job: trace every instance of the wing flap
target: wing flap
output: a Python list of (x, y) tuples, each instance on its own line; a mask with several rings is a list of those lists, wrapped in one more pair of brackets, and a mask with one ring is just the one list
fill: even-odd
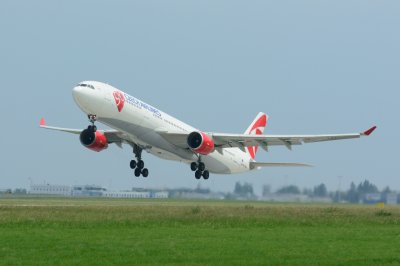
[(189, 133), (181, 132), (175, 132), (160, 130), (156, 130), (159, 135), (172, 144), (178, 147), (183, 148), (188, 148), (187, 139)]

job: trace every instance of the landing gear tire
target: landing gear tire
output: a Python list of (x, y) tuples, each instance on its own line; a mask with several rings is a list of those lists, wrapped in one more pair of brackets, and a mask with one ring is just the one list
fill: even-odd
[(135, 176), (138, 177), (141, 175), (141, 169), (136, 168), (134, 172)]
[(98, 131), (97, 130), (97, 127), (95, 125), (96, 119), (97, 121), (97, 116), (95, 115), (89, 114), (88, 116), (89, 122), (92, 124), (88, 126), (88, 130), (94, 132)]
[(133, 153), (135, 154), (136, 160), (131, 160), (130, 163), (130, 168), (133, 169), (134, 169), (134, 173), (136, 177), (139, 177), (141, 175), (146, 178), (149, 174), (149, 170), (146, 168), (144, 168), (145, 164), (143, 160), (141, 158), (142, 152), (142, 148), (139, 146), (135, 144), (133, 146)]
[(144, 168), (144, 161), (143, 160), (139, 160), (137, 164), (137, 168), (142, 169)]
[(197, 162), (192, 162), (190, 165), (192, 171), (195, 171), (195, 177), (196, 179), (200, 179), (202, 177), (206, 180), (208, 179), (210, 175), (208, 170), (206, 170), (206, 168), (205, 164), (201, 161), (201, 157), (199, 156)]
[(205, 164), (203, 162), (199, 162), (198, 167), (198, 168), (202, 173), (205, 169)]
[(198, 166), (196, 162), (192, 162), (190, 166), (192, 171), (196, 171), (198, 168)]
[(202, 175), (202, 172), (199, 170), (198, 169), (195, 173), (195, 177), (196, 179), (200, 179)]
[(207, 180), (209, 177), (209, 171), (207, 170), (205, 170), (202, 175), (205, 180)]
[(142, 176), (146, 178), (148, 176), (149, 172), (147, 168), (144, 168), (141, 172)]

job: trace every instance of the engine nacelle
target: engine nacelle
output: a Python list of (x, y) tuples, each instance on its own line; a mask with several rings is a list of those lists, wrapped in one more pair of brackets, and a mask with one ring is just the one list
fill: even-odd
[(93, 132), (92, 130), (86, 129), (81, 132), (80, 137), (80, 141), (82, 145), (91, 150), (98, 152), (103, 151), (101, 150), (107, 149), (108, 145), (107, 139), (105, 135), (99, 131)]
[(214, 142), (211, 137), (206, 134), (202, 132), (199, 132), (195, 131), (191, 133), (190, 133), (187, 139), (187, 143), (190, 148), (191, 149), (195, 152), (203, 155), (207, 155), (213, 152), (215, 148), (215, 146)]

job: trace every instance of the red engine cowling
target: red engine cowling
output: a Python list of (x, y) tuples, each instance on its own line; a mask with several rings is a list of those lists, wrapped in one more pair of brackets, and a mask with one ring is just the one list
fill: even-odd
[(107, 149), (108, 145), (107, 139), (105, 135), (99, 131), (94, 132), (90, 129), (86, 129), (81, 132), (80, 137), (80, 141), (82, 145), (89, 149), (94, 151), (99, 152), (105, 149)]
[(211, 153), (215, 150), (215, 146), (214, 142), (211, 137), (204, 133), (195, 131), (195, 132), (190, 133), (187, 139), (187, 143), (190, 148), (195, 152), (203, 155), (207, 155)]

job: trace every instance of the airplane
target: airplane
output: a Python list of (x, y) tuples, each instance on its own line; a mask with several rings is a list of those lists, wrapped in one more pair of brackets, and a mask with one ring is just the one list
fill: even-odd
[[(163, 159), (177, 161), (189, 164), (197, 179), (203, 178), (208, 180), (210, 173), (221, 174), (228, 174), (241, 173), (259, 169), (263, 167), (305, 167), (311, 165), (299, 163), (286, 163), (256, 162), (255, 157), (259, 147), (266, 151), (273, 146), (283, 146), (290, 150), (295, 145), (317, 142), (358, 138), (371, 135), (378, 127), (374, 126), (362, 133), (317, 135), (263, 135), (269, 117), (261, 111), (243, 134), (232, 134), (208, 132), (204, 132), (189, 125), (134, 97), (108, 84), (96, 81), (83, 81), (74, 87), (72, 92), (74, 101), (88, 117), (90, 124), (85, 130), (47, 126), (45, 120), (41, 117), (40, 124), (41, 128), (66, 132), (79, 135), (80, 141), (83, 146), (96, 152), (106, 150), (109, 144), (113, 143), (122, 148), (122, 144), (127, 144), (132, 147), (135, 158), (130, 161), (130, 168), (134, 170), (134, 175), (147, 177), (150, 171), (145, 167), (142, 155), (142, 150), (147, 152)], [(98, 130), (95, 124), (96, 120), (114, 129), (108, 130)]]

